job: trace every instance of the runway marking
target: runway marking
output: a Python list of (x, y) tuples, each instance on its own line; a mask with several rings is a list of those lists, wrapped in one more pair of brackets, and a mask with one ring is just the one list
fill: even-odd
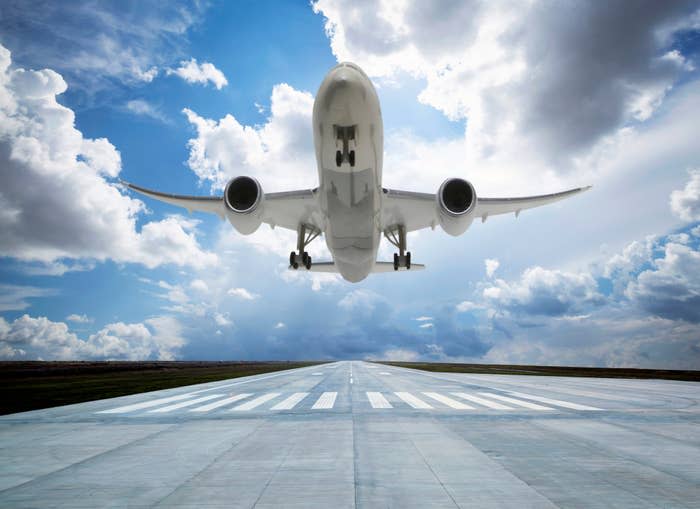
[(164, 413), (183, 408), (224, 396), (224, 394), (214, 394), (178, 403), (164, 407), (155, 409), (150, 411), (150, 413)]
[(366, 394), (370, 403), (373, 408), (393, 408), (392, 406), (380, 392), (367, 392)]
[(387, 372), (379, 372), (380, 375), (391, 375), (391, 373)]
[(595, 407), (574, 403), (543, 397), (531, 395), (515, 391), (508, 391), (509, 394), (516, 396), (521, 398), (528, 399), (552, 405), (557, 406), (578, 410), (593, 411), (599, 411), (603, 409)]
[(312, 407), (312, 409), (332, 409), (334, 405), (337, 396), (337, 392), (323, 392), (316, 402)]
[(554, 410), (551, 408), (547, 407), (528, 402), (496, 394), (481, 392), (479, 393), (483, 396), (493, 398), (504, 401), (511, 404), (523, 407), (534, 410)]
[(324, 374), (321, 372), (316, 372), (312, 373), (312, 376), (321, 376)]
[(284, 400), (277, 404), (272, 407), (271, 410), (287, 410), (292, 409), (310, 393), (304, 392), (299, 392), (293, 394)]
[(490, 401), (480, 397), (471, 395), (461, 392), (452, 392), (453, 395), (473, 402), (487, 407), (492, 409), (501, 410), (513, 410), (513, 408), (507, 406), (500, 403)]
[(474, 407), (465, 404), (461, 402), (435, 392), (423, 392), (423, 394), (452, 408), (455, 409), (473, 410)]
[(191, 412), (207, 412), (235, 402), (246, 398), (252, 395), (252, 393), (242, 393), (244, 394), (239, 394), (205, 405), (189, 410)]
[(270, 393), (263, 395), (256, 398), (233, 408), (231, 411), (247, 411), (255, 408), (261, 405), (270, 400), (275, 398), (281, 394), (279, 393)]
[(377, 366), (367, 366), (367, 369), (377, 369)]
[(397, 396), (412, 407), (416, 409), (432, 409), (433, 407), (427, 403), (407, 392), (395, 392), (396, 396)]
[(317, 370), (317, 366), (310, 366), (312, 367), (296, 368), (289, 370), (284, 370), (281, 372), (263, 376), (253, 375), (255, 377), (249, 379), (230, 383), (192, 392), (191, 394), (197, 394), (210, 391), (218, 390), (229, 387), (263, 380), (281, 376), (287, 376), (291, 374), (296, 374), (300, 372), (309, 370), (313, 368)]
[(179, 395), (139, 403), (118, 407), (112, 409), (96, 412), (101, 414), (124, 413), (149, 408), (176, 401), (178, 401), (192, 397), (191, 393)]

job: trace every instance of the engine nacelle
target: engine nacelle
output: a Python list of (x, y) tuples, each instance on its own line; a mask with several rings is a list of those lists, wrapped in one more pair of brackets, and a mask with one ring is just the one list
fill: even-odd
[(453, 236), (458, 236), (465, 232), (472, 223), (477, 201), (477, 196), (474, 187), (468, 181), (458, 178), (452, 178), (445, 181), (440, 187), (436, 196), (438, 212), (441, 227), (444, 231)]
[(246, 235), (253, 233), (258, 229), (262, 222), (262, 215), (264, 203), (264, 194), (258, 181), (252, 177), (244, 176), (239, 176), (230, 180), (226, 186), (224, 194), (224, 199), (227, 210), (227, 217), (232, 226), (240, 233)]

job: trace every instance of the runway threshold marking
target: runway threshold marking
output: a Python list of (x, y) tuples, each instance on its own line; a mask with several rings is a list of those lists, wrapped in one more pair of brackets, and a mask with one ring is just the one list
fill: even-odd
[(214, 399), (224, 396), (224, 394), (213, 394), (198, 398), (177, 403), (150, 411), (150, 413), (164, 413), (176, 410), (208, 401)]
[(268, 393), (233, 408), (231, 411), (247, 411), (255, 408), (279, 396), (281, 393)]
[(556, 406), (577, 410), (594, 411), (600, 411), (604, 409), (575, 403), (538, 396), (531, 395), (515, 391), (508, 391), (508, 393), (514, 396)]
[(379, 408), (384, 409), (389, 408), (393, 408), (392, 406), (380, 392), (366, 392), (367, 396), (372, 408)]
[(395, 392), (396, 396), (397, 396), (412, 407), (416, 409), (432, 409), (433, 407), (427, 403), (407, 392)]
[(479, 394), (488, 398), (493, 398), (510, 403), (514, 405), (519, 406), (533, 410), (539, 410), (537, 411), (548, 410), (553, 410), (552, 408), (520, 400), (513, 398), (491, 393), (480, 392)]
[(332, 409), (334, 405), (337, 396), (337, 392), (323, 392), (316, 402), (312, 407), (312, 409)]
[(502, 404), (497, 402), (490, 401), (480, 397), (471, 395), (461, 392), (453, 392), (452, 395), (456, 396), (487, 407), (492, 409), (501, 410), (513, 410), (513, 408)]
[(252, 395), (252, 393), (242, 393), (205, 405), (189, 410), (191, 412), (207, 412), (235, 402), (246, 398)]
[(180, 401), (184, 399), (190, 398), (194, 395), (190, 393), (153, 400), (119, 407), (117, 407), (112, 409), (96, 412), (102, 414), (121, 413), (125, 413), (137, 410), (140, 410), (157, 406), (169, 403), (176, 401)]
[(435, 392), (423, 392), (423, 394), (452, 408), (455, 409), (473, 410), (475, 408), (461, 402)]
[(288, 410), (292, 409), (310, 393), (304, 392), (299, 392), (293, 394), (279, 403), (273, 406), (270, 410)]

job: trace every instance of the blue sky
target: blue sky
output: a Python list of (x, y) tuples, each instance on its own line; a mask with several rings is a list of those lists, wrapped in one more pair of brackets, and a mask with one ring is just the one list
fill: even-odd
[[(680, 368), (700, 369), (700, 149), (696, 141), (700, 104), (699, 61), (700, 3), (682, 2), (606, 6), (593, 2), (511, 4), (504, 2), (374, 2), (323, 0), (316, 2), (208, 2), (160, 4), (144, 2), (72, 3), (58, 7), (49, 2), (7, 2), (0, 17), (0, 230), (0, 357), (8, 359), (249, 359), (374, 358)], [(118, 185), (121, 179), (175, 193), (216, 195), (229, 178), (243, 173), (258, 178), (266, 192), (313, 187), (317, 179), (310, 129), (312, 97), (327, 70), (343, 59), (356, 62), (371, 76), (380, 96), (386, 133), (384, 179), (387, 187), (433, 192), (446, 177), (469, 178), (480, 197), (539, 194), (593, 183), (591, 192), (549, 207), (475, 223), (463, 237), (453, 239), (438, 229), (409, 236), (413, 259), (429, 266), (424, 272), (375, 275), (354, 286), (333, 276), (289, 273), (285, 264), (295, 236), (264, 226), (252, 236), (239, 236), (227, 223), (134, 196)], [(329, 257), (322, 238), (309, 247), (315, 261)], [(383, 244), (379, 257), (389, 260), (393, 249)]]

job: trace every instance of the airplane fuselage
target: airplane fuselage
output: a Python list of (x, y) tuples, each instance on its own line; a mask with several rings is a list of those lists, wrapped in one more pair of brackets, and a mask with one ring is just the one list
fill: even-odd
[(319, 200), (321, 209), (327, 219), (324, 234), (328, 248), (340, 273), (347, 281), (358, 282), (367, 277), (374, 266), (381, 237), (380, 222), (382, 191), (383, 127), (378, 97), (372, 83), (360, 68), (350, 63), (341, 63), (328, 73), (322, 83), (316, 96), (313, 109), (313, 136), (319, 176)]

